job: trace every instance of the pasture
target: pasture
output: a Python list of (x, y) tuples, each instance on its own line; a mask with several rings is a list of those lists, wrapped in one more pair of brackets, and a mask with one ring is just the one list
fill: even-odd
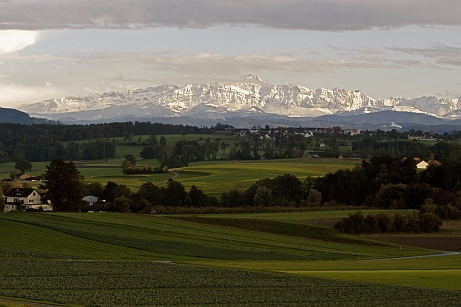
[[(337, 159), (314, 159), (283, 159), (259, 161), (228, 161), (224, 160), (212, 161), (204, 161), (192, 163), (187, 167), (174, 169), (180, 175), (175, 179), (185, 185), (187, 192), (193, 184), (209, 195), (219, 196), (224, 192), (234, 189), (244, 190), (261, 178), (273, 178), (279, 175), (289, 174), (297, 176), (302, 182), (307, 176), (316, 177), (342, 169), (353, 169), (361, 160)], [(84, 177), (86, 183), (99, 182), (104, 185), (110, 181), (126, 185), (134, 191), (138, 190), (142, 184), (149, 181), (160, 186), (165, 185), (166, 181), (175, 175), (171, 173), (159, 174), (146, 174), (126, 175), (122, 173), (121, 166), (125, 155), (134, 152), (133, 148), (140, 150), (139, 146), (125, 145), (118, 145), (117, 150), (117, 156), (106, 161), (101, 160), (93, 161), (75, 161), (76, 166)], [(46, 170), (46, 166), (50, 162), (33, 162), (31, 175), (42, 175)], [(7, 178), (14, 169), (14, 163), (0, 163), (0, 178)], [(161, 166), (156, 159), (143, 160), (137, 160), (137, 165), (145, 165), (153, 167)], [(34, 182), (33, 186), (38, 186), (39, 182)], [(118, 153), (120, 149), (122, 153)]]
[[(317, 177), (342, 169), (351, 169), (361, 162), (360, 160), (346, 159), (283, 159), (260, 161), (230, 161), (221, 159), (240, 138), (236, 136), (209, 134), (189, 134), (183, 135), (177, 134), (164, 136), (169, 147), (181, 140), (196, 140), (200, 143), (209, 142), (220, 144), (223, 142), (229, 145), (224, 152), (220, 146), (216, 156), (218, 161), (205, 161), (190, 163), (189, 167), (174, 169), (179, 175), (176, 179), (184, 185), (188, 191), (193, 184), (207, 194), (219, 197), (222, 193), (233, 189), (244, 190), (261, 178), (273, 178), (279, 175), (289, 174), (297, 176), (300, 180), (304, 180), (307, 176)], [(160, 163), (155, 159), (142, 159), (139, 154), (143, 148), (142, 143), (149, 139), (149, 135), (135, 135), (131, 140), (123, 137), (115, 138), (108, 140), (117, 142), (116, 152), (115, 156), (104, 160), (84, 161), (74, 161), (78, 169), (85, 178), (85, 182), (89, 183), (97, 181), (104, 185), (110, 180), (127, 186), (133, 191), (137, 191), (142, 184), (149, 181), (157, 185), (163, 186), (169, 178), (174, 177), (173, 173), (161, 174), (149, 174), (123, 175), (121, 167), (125, 156), (131, 154), (137, 158), (137, 165), (143, 165), (151, 167), (159, 167)], [(50, 161), (32, 162), (32, 170), (28, 173), (35, 176), (41, 176), (46, 170), (46, 166)], [(15, 162), (0, 163), (0, 178), (9, 178), (11, 173), (14, 169)], [(32, 182), (33, 187), (38, 187), (40, 182)], [(161, 135), (157, 135), (157, 141), (160, 140)]]
[[(245, 190), (259, 179), (266, 178), (273, 178), (279, 175), (289, 174), (297, 176), (301, 181), (309, 176), (314, 177), (321, 176), (341, 169), (354, 168), (359, 161), (355, 160), (323, 159), (281, 159), (279, 160), (253, 161), (204, 161), (192, 163), (187, 167), (173, 169), (179, 175), (175, 180), (181, 182), (188, 191), (193, 184), (209, 195), (219, 196), (224, 192), (234, 189)], [(79, 170), (85, 177), (86, 182), (98, 181), (105, 185), (108, 181), (114, 181), (120, 184), (125, 184), (135, 191), (144, 183), (149, 181), (161, 186), (165, 184), (168, 179), (175, 175), (171, 173), (161, 174), (147, 174), (123, 175), (120, 164), (116, 166), (113, 159), (106, 162), (76, 164)], [(159, 166), (157, 160), (139, 160), (137, 165)]]
[(203, 306), (339, 306), (432, 306), (439, 304), (456, 307), (461, 298), (459, 280), (461, 269), (461, 255), (424, 257), (442, 252), (433, 250), (390, 243), (342, 234), (332, 228), (311, 222), (346, 217), (350, 211), (299, 212), (298, 213), (180, 216), (99, 213), (91, 214), (50, 213), (9, 213), (0, 215), (0, 230), (3, 235), (0, 243), (0, 296), (54, 303), (84, 306), (136, 306), (145, 305), (168, 306)]

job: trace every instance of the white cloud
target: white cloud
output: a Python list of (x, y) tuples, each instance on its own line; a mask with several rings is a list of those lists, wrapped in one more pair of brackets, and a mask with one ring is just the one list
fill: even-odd
[(35, 43), (38, 37), (38, 33), (33, 31), (25, 31), (9, 30), (0, 31), (0, 55), (9, 53), (13, 53), (25, 48), (26, 47)]
[(9, 84), (0, 84), (0, 101), (2, 107), (16, 107), (25, 104), (27, 104), (47, 99), (56, 95), (57, 91), (53, 87), (46, 84), (43, 86), (38, 86), (34, 87), (30, 86), (26, 86), (22, 84), (15, 84), (11, 83)]

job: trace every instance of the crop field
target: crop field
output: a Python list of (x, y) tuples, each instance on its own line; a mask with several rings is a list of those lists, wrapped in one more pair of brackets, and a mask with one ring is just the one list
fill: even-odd
[(176, 216), (123, 214), (17, 213), (0, 214), (0, 231), (3, 235), (0, 241), (0, 297), (85, 306), (312, 306), (458, 306), (461, 296), (461, 255), (447, 255), (435, 257), (423, 257), (433, 254), (442, 254), (437, 251), (395, 244), (342, 234), (330, 227), (309, 223), (321, 219), (335, 219), (347, 216), (350, 211), (333, 211), (269, 214), (209, 215), (203, 216), (181, 215)]
[(25, 299), (52, 302), (59, 304), (74, 304), (90, 306), (251, 306), (368, 306), (435, 306), (439, 304), (446, 306), (455, 306), (461, 298), (461, 293), (437, 290), (391, 287), (321, 279), (296, 277), (262, 272), (183, 265), (173, 263), (137, 262), (100, 262), (29, 260), (0, 262), (0, 295)]
[[(78, 214), (48, 213), (46, 214), (5, 214), (1, 216), (2, 225), (0, 231), (12, 230), (17, 231), (28, 239), (20, 240), (16, 237), (7, 237), (0, 242), (0, 247), (13, 247), (17, 249), (39, 249), (45, 252), (57, 250), (59, 254), (90, 258), (95, 245), (100, 244), (100, 249), (111, 248), (115, 252), (98, 254), (97, 259), (118, 260), (123, 259), (144, 260), (148, 253), (156, 260), (186, 260), (190, 261), (206, 259), (213, 260), (288, 260), (357, 259), (383, 257), (398, 257), (429, 254), (428, 250), (417, 248), (399, 250), (395, 244), (390, 243), (374, 244), (369, 240), (347, 236), (327, 227), (311, 225), (305, 234), (305, 225), (299, 226), (281, 223), (274, 225), (282, 229), (278, 232), (264, 230), (264, 219), (246, 222), (253, 225), (263, 225), (261, 229), (257, 227), (254, 231), (205, 223), (172, 219), (165, 216), (148, 216), (129, 214)], [(319, 240), (322, 230), (335, 233), (332, 240)], [(73, 247), (75, 239), (80, 246), (76, 252)], [(45, 232), (47, 236), (40, 239), (40, 235)], [(61, 240), (69, 243), (60, 245)], [(50, 243), (44, 244), (51, 237)], [(131, 251), (127, 256), (124, 251)], [(45, 251), (41, 246), (48, 247)], [(30, 231), (34, 235), (27, 235)], [(22, 228), (28, 231), (23, 233)]]

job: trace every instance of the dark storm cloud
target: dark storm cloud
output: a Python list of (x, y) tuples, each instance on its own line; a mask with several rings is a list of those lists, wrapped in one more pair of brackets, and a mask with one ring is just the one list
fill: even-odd
[(17, 29), (30, 30), (70, 28), (74, 29), (99, 28), (155, 27), (202, 28), (223, 24), (238, 25), (252, 24), (266, 27), (288, 29), (302, 29), (328, 31), (362, 30), (375, 27), (379, 28), (400, 27), (408, 25), (461, 25), (461, 0), (385, 0), (272, 0), (96, 0), (77, 0), (73, 1), (53, 0), (0, 0), (0, 29)]

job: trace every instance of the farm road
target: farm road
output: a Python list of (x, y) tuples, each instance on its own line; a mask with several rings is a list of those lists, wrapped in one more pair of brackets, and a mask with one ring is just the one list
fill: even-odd
[(173, 171), (169, 171), (175, 175), (170, 179), (174, 179), (173, 180), (177, 178), (179, 175), (179, 173)]

